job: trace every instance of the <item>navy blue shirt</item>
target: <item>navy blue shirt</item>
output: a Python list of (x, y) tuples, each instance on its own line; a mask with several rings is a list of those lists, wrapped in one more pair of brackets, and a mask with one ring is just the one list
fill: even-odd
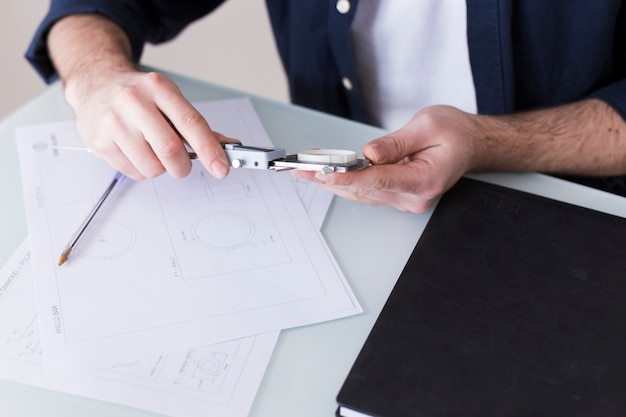
[[(467, 0), (467, 33), (471, 67), (476, 91), (478, 112), (484, 114), (500, 114), (557, 105), (593, 96), (605, 101), (626, 119), (626, 11), (621, 0)], [(360, 121), (365, 121), (357, 83), (353, 82), (351, 89), (345, 89), (342, 78), (354, 79), (350, 36), (350, 28), (359, 0), (350, 0), (351, 7), (347, 13), (338, 12), (335, 0), (266, 0), (277, 45), (287, 76), (291, 98), (294, 103)], [(46, 36), (52, 24), (66, 14), (92, 12), (104, 14), (121, 26), (130, 38), (134, 56), (138, 61), (145, 42), (158, 43), (174, 38), (185, 26), (215, 9), (223, 1), (211, 0), (52, 0), (50, 10), (39, 28), (27, 53), (27, 58), (47, 81), (55, 80), (56, 75), (47, 53)]]

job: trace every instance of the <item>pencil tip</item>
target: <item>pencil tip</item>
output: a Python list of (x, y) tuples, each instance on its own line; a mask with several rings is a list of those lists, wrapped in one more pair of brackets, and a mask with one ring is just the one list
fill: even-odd
[(58, 266), (60, 266), (64, 264), (68, 259), (71, 249), (70, 247), (69, 247), (65, 249), (61, 255), (58, 262)]

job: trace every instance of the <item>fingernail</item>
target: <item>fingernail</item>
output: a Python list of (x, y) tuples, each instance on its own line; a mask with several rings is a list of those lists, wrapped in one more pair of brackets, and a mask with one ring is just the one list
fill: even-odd
[(229, 169), (228, 165), (226, 164), (222, 161), (216, 160), (211, 165), (211, 173), (214, 177), (218, 179), (222, 179), (226, 177), (228, 173)]
[(384, 147), (379, 144), (380, 143), (374, 142), (369, 144), (369, 149), (371, 156), (371, 160), (374, 161), (384, 161), (386, 156)]

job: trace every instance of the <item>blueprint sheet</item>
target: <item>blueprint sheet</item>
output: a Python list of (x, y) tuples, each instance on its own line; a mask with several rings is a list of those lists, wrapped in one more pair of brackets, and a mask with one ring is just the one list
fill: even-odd
[(38, 327), (30, 252), (25, 241), (13, 255), (0, 272), (0, 333), (0, 378), (48, 389), (142, 409), (173, 417), (203, 417), (207, 416), (242, 417), (248, 415), (279, 333), (275, 332), (211, 345), (193, 346), (177, 353), (162, 353), (121, 363), (116, 363), (88, 369), (76, 374), (54, 377), (46, 375), (43, 364), (41, 339)]
[[(66, 264), (59, 268), (56, 261), (70, 238), (115, 174), (107, 164), (86, 152), (59, 149), (54, 146), (82, 146), (72, 121), (21, 128), (17, 133), (37, 303), (46, 369), (54, 375), (103, 363), (124, 363), (135, 358), (215, 343), (343, 317), (362, 311), (318, 230), (308, 216), (288, 174), (248, 169), (233, 169), (226, 180), (215, 180), (196, 162), (189, 176), (179, 181), (165, 175), (153, 180), (138, 182), (127, 180), (114, 191)], [(243, 99), (196, 104), (213, 128), (250, 146), (272, 146), (249, 100)]]

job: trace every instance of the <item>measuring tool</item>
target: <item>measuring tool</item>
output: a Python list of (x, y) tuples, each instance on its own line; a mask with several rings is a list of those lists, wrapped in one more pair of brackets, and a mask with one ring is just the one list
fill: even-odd
[[(313, 149), (300, 152), (296, 154), (287, 155), (283, 148), (269, 148), (246, 146), (239, 143), (223, 143), (222, 146), (231, 166), (235, 168), (244, 168), (281, 171), (294, 169), (312, 171), (319, 171), (324, 173), (339, 172), (346, 172), (365, 168), (371, 165), (369, 159), (359, 159), (357, 152), (335, 149)], [(189, 152), (190, 159), (197, 159), (197, 155), (193, 152)]]

